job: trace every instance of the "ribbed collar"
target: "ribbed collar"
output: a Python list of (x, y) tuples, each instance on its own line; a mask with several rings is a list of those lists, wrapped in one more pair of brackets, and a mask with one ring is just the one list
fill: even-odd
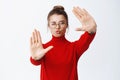
[(64, 35), (60, 37), (56, 37), (52, 35), (52, 42), (62, 42), (67, 41), (65, 37), (65, 35)]

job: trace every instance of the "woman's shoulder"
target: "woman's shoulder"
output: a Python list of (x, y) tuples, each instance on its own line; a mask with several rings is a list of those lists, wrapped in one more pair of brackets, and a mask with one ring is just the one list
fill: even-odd
[(49, 41), (47, 42), (42, 44), (45, 49), (46, 47), (51, 45), (52, 44), (51, 41)]

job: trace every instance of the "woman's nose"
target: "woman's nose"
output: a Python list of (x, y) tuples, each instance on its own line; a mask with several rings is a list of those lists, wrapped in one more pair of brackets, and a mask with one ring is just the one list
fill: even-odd
[(59, 29), (60, 27), (60, 25), (58, 24), (56, 24), (56, 28)]

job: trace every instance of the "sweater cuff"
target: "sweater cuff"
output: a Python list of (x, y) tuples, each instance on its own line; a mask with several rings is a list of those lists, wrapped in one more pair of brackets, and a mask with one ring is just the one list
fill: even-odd
[(42, 60), (35, 60), (31, 57), (30, 56), (30, 60), (33, 65), (37, 65), (36, 66), (41, 64)]
[(95, 36), (96, 32), (90, 33), (86, 31), (85, 33), (86, 35)]

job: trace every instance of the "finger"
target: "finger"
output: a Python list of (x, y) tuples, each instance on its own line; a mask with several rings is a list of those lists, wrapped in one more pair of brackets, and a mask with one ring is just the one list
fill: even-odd
[(74, 15), (80, 20), (81, 20), (81, 16), (80, 16), (74, 6), (73, 11)]
[(42, 46), (42, 42), (40, 32), (38, 30), (37, 33), (38, 37), (37, 35), (38, 39), (38, 43), (41, 45), (39, 46)]
[(35, 28), (34, 33), (34, 43), (37, 43), (37, 30)]
[(91, 17), (91, 15), (86, 11), (88, 10), (83, 9), (84, 14), (87, 16)]
[(54, 46), (50, 46), (45, 49), (45, 53), (46, 53), (52, 49), (53, 47)]
[(78, 15), (82, 17), (83, 15), (84, 17), (84, 13), (83, 10), (79, 7), (75, 7), (75, 9)]
[(76, 7), (76, 9), (79, 14), (79, 15), (84, 16), (83, 8), (82, 10), (80, 7)]
[(79, 15), (78, 12), (77, 8), (75, 7), (73, 7), (73, 12), (74, 14)]
[(33, 31), (32, 33), (32, 44), (34, 44), (35, 39), (35, 35)]
[(30, 37), (30, 46), (32, 46), (33, 42), (32, 41), (32, 37)]
[(85, 14), (90, 14), (86, 11), (88, 10), (83, 9), (83, 10)]
[(81, 8), (77, 7), (74, 7), (73, 12), (76, 17), (81, 21), (82, 21), (84, 17), (84, 13), (83, 15)]

